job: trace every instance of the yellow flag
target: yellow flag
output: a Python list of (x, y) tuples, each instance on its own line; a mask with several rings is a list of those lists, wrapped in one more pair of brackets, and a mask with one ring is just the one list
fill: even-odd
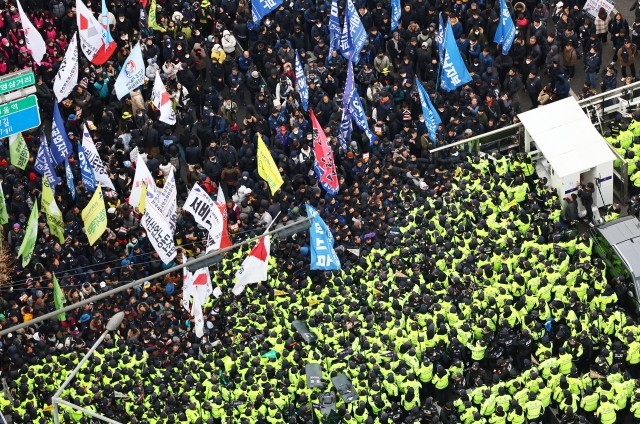
[(506, 205), (507, 210), (508, 209), (516, 205), (517, 205), (517, 201), (515, 199), (513, 200)]
[(166, 30), (162, 27), (157, 24), (156, 11), (157, 6), (156, 5), (156, 0), (152, 0), (149, 11), (149, 28), (151, 28), (158, 31), (165, 32)]
[(314, 306), (322, 301), (318, 300), (309, 300), (309, 304), (310, 306)]
[(283, 180), (269, 150), (262, 139), (261, 135), (258, 135), (257, 159), (258, 171), (259, 175), (266, 181), (270, 188), (271, 193), (275, 194), (279, 188), (283, 185)]
[(373, 294), (376, 295), (381, 294), (383, 293), (379, 290), (375, 288), (373, 288)]
[(48, 225), (51, 234), (59, 239), (60, 243), (64, 243), (65, 239), (64, 234), (64, 227), (62, 214), (55, 200), (53, 192), (45, 174), (43, 177), (42, 202), (42, 210), (46, 215)]
[(143, 181), (142, 185), (141, 194), (139, 203), (138, 208), (141, 214), (144, 214), (146, 207), (147, 186)]
[(107, 215), (100, 183), (98, 186), (92, 198), (86, 207), (82, 211), (82, 218), (84, 222), (86, 232), (90, 245), (93, 245), (96, 240), (103, 234), (107, 226)]
[(287, 292), (280, 290), (274, 290), (274, 295), (276, 296), (280, 296), (287, 295)]

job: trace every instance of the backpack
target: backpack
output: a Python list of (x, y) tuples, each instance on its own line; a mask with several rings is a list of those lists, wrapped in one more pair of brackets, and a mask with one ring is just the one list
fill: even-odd
[(178, 157), (172, 156), (171, 156), (169, 162), (170, 160), (171, 165), (176, 169), (177, 172), (180, 168), (180, 163)]
[(218, 191), (218, 187), (216, 183), (214, 182), (207, 176), (206, 178), (200, 181), (200, 187), (202, 187), (209, 195), (213, 192), (217, 193)]
[(62, 1), (57, 1), (52, 4), (52, 9), (51, 11), (53, 15), (59, 19), (62, 18), (65, 14), (65, 6)]

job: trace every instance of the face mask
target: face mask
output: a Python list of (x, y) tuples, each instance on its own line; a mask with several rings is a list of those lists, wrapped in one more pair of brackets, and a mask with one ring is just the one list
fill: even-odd
[(124, 18), (120, 18), (119, 20), (120, 22), (124, 22)]

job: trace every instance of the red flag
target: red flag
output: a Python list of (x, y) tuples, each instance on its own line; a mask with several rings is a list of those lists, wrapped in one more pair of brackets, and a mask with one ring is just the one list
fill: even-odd
[(334, 160), (333, 152), (329, 145), (325, 134), (321, 126), (317, 120), (312, 110), (310, 110), (310, 114), (313, 128), (313, 145), (315, 157), (314, 169), (319, 178), (319, 182), (325, 191), (333, 195), (338, 194), (339, 183)]
[(218, 205), (223, 216), (224, 224), (221, 242), (220, 245), (220, 249), (227, 247), (232, 246), (232, 243), (229, 236), (228, 229), (228, 224), (227, 211), (226, 204), (218, 204)]

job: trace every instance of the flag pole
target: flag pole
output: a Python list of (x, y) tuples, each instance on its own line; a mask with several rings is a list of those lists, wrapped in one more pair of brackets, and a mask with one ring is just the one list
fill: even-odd
[[(438, 71), (436, 79), (436, 84), (435, 88), (436, 92), (437, 92), (440, 80), (440, 75), (441, 71), (442, 63), (444, 60), (446, 54), (446, 50), (445, 50), (442, 55), (442, 61), (439, 61), (438, 67)], [(446, 38), (447, 32), (446, 32), (443, 27), (443, 34), (444, 34), (443, 39), (441, 45), (444, 51), (444, 47), (446, 42)], [(443, 26), (444, 26), (444, 21), (442, 21)]]
[(265, 231), (266, 234), (277, 220), (282, 211), (279, 211), (275, 218), (272, 219), (272, 221)]

